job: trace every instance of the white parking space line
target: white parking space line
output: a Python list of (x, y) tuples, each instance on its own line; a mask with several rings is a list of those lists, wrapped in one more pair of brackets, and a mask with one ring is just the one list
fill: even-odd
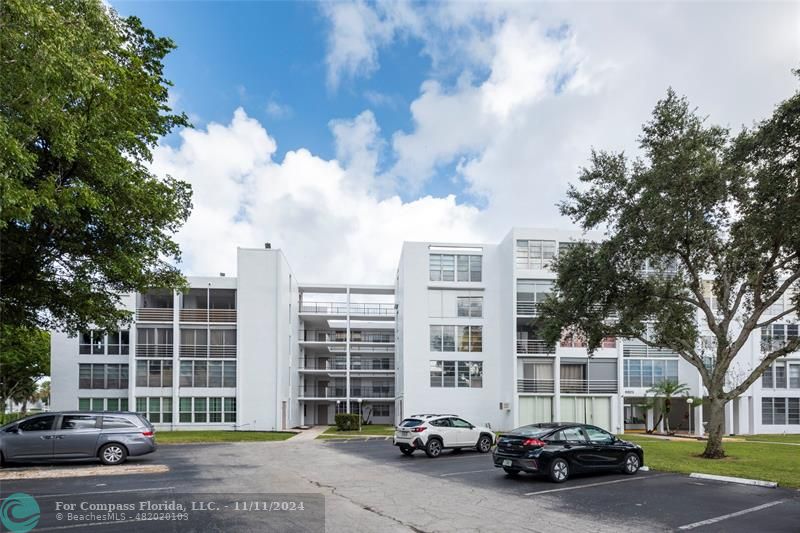
[(69, 478), (102, 476), (121, 475), (165, 473), (169, 471), (169, 466), (161, 464), (128, 464), (113, 466), (93, 466), (69, 468), (42, 468), (16, 469), (0, 472), (0, 480), (4, 481), (15, 480), (26, 480), (60, 478)]
[(36, 499), (46, 498), (50, 498), (70, 496), (78, 496), (102, 494), (126, 493), (133, 492), (167, 491), (176, 489), (174, 487), (152, 487), (148, 488), (128, 489), (98, 491), (92, 492), (70, 493), (65, 493), (41, 495), (32, 494)]
[(619, 483), (635, 481), (640, 481), (660, 477), (667, 474), (654, 474), (656, 475), (640, 476), (627, 478), (623, 479), (579, 485), (541, 491), (525, 493), (524, 496), (529, 496), (559, 492), (575, 490)]
[(731, 518), (758, 511), (772, 507), (787, 501), (787, 499), (782, 499), (754, 507), (736, 512), (689, 524), (679, 527), (678, 530), (689, 530), (719, 522)]
[(471, 471), (457, 472), (442, 474), (440, 474), (440, 477), (444, 477), (460, 475), (474, 474), (475, 473), (490, 472), (496, 470), (493, 468), (491, 469), (473, 470)]

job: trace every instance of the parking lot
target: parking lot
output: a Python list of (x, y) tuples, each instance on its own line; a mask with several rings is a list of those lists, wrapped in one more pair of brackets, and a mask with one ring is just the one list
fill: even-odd
[(344, 452), (366, 457), (373, 461), (423, 475), (505, 494), (535, 503), (543, 498), (556, 501), (558, 506), (572, 513), (596, 518), (602, 521), (613, 521), (645, 518), (668, 529), (706, 531), (742, 531), (799, 532), (800, 528), (800, 490), (772, 489), (696, 479), (684, 475), (654, 472), (640, 472), (634, 476), (614, 473), (577, 476), (562, 484), (553, 484), (541, 476), (521, 475), (516, 478), (507, 477), (502, 470), (493, 466), (490, 456), (471, 451), (458, 453), (446, 452), (436, 459), (430, 459), (420, 450), (410, 457), (404, 456), (387, 441), (370, 440), (328, 443)]
[[(62, 477), (47, 479), (6, 479), (0, 483), (3, 498), (16, 491), (34, 495), (43, 509), (38, 531), (76, 528), (91, 531), (287, 531), (322, 531), (324, 511), (324, 531), (575, 531), (677, 531), (682, 527), (699, 531), (761, 531), (797, 533), (800, 522), (800, 491), (769, 489), (693, 479), (683, 475), (644, 471), (632, 477), (619, 474), (578, 476), (560, 485), (526, 474), (514, 480), (493, 467), (490, 456), (466, 450), (458, 454), (446, 452), (436, 459), (429, 459), (421, 452), (405, 458), (387, 439), (369, 440), (162, 446), (157, 453), (132, 460), (128, 464), (143, 467), (144, 473), (93, 477), (69, 477), (69, 472), (97, 467), (91, 464), (12, 467), (11, 472), (57, 471)], [(309, 498), (311, 512), (302, 516), (259, 513), (196, 514), (187, 522), (94, 522), (90, 530), (85, 524), (56, 523), (51, 502), (62, 499), (108, 502), (144, 499), (166, 501), (187, 494), (212, 494), (219, 500), (260, 495), (323, 494), (324, 510)]]

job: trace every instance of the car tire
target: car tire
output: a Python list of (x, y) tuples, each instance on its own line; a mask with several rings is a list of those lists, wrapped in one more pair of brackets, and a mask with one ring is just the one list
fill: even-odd
[(476, 445), (477, 451), (481, 453), (487, 453), (491, 451), (492, 443), (492, 439), (487, 435), (482, 435), (479, 439)]
[(567, 480), (569, 476), (569, 464), (562, 458), (556, 458), (550, 463), (549, 474), (549, 478), (556, 483), (561, 483)]
[(410, 456), (414, 454), (415, 449), (409, 446), (402, 446), (401, 445), (400, 450), (403, 455)]
[(518, 469), (503, 467), (503, 469), (508, 476), (511, 477), (516, 477), (520, 474), (520, 470)]
[(113, 466), (114, 465), (118, 465), (124, 463), (128, 455), (125, 446), (117, 443), (110, 443), (101, 447), (98, 454), (101, 462), (105, 465)]
[(636, 453), (629, 452), (624, 459), (622, 470), (625, 474), (629, 475), (633, 475), (637, 473), (641, 465), (639, 457)]
[(435, 458), (439, 456), (442, 451), (442, 442), (438, 439), (432, 438), (428, 440), (425, 448), (425, 452), (427, 456), (431, 458)]

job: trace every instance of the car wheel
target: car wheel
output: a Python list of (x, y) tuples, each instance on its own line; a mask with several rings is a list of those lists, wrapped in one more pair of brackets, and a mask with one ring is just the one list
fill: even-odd
[(429, 439), (425, 448), (425, 452), (427, 456), (433, 458), (437, 457), (441, 454), (442, 448), (442, 444), (440, 440), (433, 438), (435, 439)]
[(116, 443), (110, 443), (101, 447), (99, 453), (99, 457), (102, 463), (106, 465), (117, 465), (125, 462), (127, 455), (127, 451), (124, 446)]
[(519, 475), (520, 471), (519, 469), (510, 468), (506, 467), (503, 467), (503, 469), (508, 476), (511, 477), (515, 477)]
[(552, 482), (561, 483), (567, 480), (569, 473), (569, 467), (568, 462), (561, 458), (555, 458), (551, 463), (549, 471), (549, 476)]
[(409, 446), (401, 446), (400, 449), (401, 453), (407, 456), (411, 456), (414, 453), (415, 449)]
[(492, 443), (492, 439), (486, 435), (480, 437), (478, 442), (476, 446), (477, 450), (481, 453), (488, 453), (491, 449)]
[(623, 473), (630, 475), (636, 474), (640, 467), (640, 459), (636, 453), (630, 452), (625, 457), (623, 465)]

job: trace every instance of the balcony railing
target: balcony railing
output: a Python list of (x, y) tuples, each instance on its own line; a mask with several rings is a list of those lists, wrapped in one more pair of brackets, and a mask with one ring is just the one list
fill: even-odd
[[(563, 339), (559, 342), (559, 346), (563, 348), (586, 348), (587, 344), (585, 340), (574, 336), (571, 340), (567, 338)], [(616, 339), (612, 337), (602, 339), (600, 348), (609, 349), (616, 348)]]
[(663, 348), (655, 348), (641, 344), (623, 343), (623, 357), (639, 357), (643, 358), (650, 357), (679, 357), (679, 354), (675, 351)]
[(346, 331), (316, 330), (305, 330), (303, 333), (303, 340), (307, 342), (335, 342), (342, 343), (346, 342)]
[(299, 398), (346, 398), (346, 392), (344, 387), (336, 387), (332, 386), (324, 387), (316, 387), (311, 386), (307, 387), (299, 387)]
[(548, 343), (542, 340), (525, 340), (517, 339), (517, 354), (555, 354), (555, 347), (548, 345)]
[(343, 357), (341, 360), (337, 359), (333, 360), (327, 359), (300, 359), (299, 368), (307, 370), (346, 370), (346, 362)]
[(394, 304), (366, 303), (350, 303), (350, 315), (375, 316), (393, 316), (395, 313), (395, 308)]
[(517, 379), (517, 392), (524, 393), (554, 393), (554, 379)]
[(773, 352), (782, 348), (787, 344), (795, 340), (794, 338), (762, 338), (761, 343), (761, 351), (765, 353)]
[(579, 394), (602, 393), (616, 393), (618, 389), (618, 385), (616, 380), (599, 380), (561, 379), (560, 384), (561, 393), (575, 393)]
[(394, 343), (395, 341), (394, 335), (390, 333), (377, 333), (359, 332), (351, 332), (351, 342), (378, 343)]
[(173, 357), (173, 344), (136, 344), (136, 357)]
[(137, 308), (136, 315), (137, 320), (141, 322), (172, 322), (174, 317), (173, 308)]
[(353, 361), (351, 358), (351, 370), (369, 370), (394, 371), (394, 359), (384, 360), (379, 359), (369, 360)]
[(522, 316), (534, 316), (538, 315), (538, 311), (539, 303), (535, 302), (525, 301), (517, 301), (517, 315)]
[[(369, 303), (351, 303), (349, 306), (349, 314), (353, 315), (370, 316), (394, 316), (395, 309), (393, 304)], [(344, 315), (348, 314), (348, 304), (341, 302), (310, 302), (301, 304), (300, 313), (321, 314), (329, 314)]]
[(188, 345), (182, 344), (180, 347), (180, 357), (210, 357), (231, 358), (236, 357), (237, 353), (236, 345)]
[[(350, 353), (394, 353), (395, 349), (393, 346), (377, 346), (355, 345), (350, 345)], [(344, 352), (346, 347), (342, 346), (340, 351)]]
[(180, 322), (223, 323), (235, 323), (237, 320), (237, 311), (234, 309), (180, 309)]
[(393, 387), (386, 388), (378, 387), (351, 387), (351, 391), (350, 398), (392, 398), (395, 396)]

